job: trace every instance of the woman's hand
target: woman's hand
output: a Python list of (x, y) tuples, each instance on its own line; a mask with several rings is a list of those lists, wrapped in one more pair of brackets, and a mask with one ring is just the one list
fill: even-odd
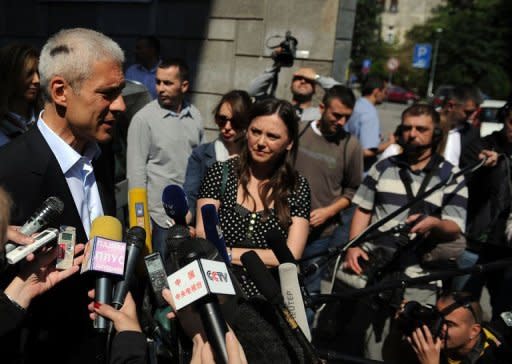
[[(137, 316), (136, 309), (136, 305), (132, 297), (130, 292), (128, 292), (123, 305), (120, 310), (116, 310), (111, 306), (107, 304), (103, 304), (96, 302), (91, 302), (88, 306), (91, 320), (95, 320), (98, 314), (112, 321), (117, 332), (130, 331), (142, 332)], [(91, 289), (88, 293), (89, 298), (95, 299), (95, 291)]]
[[(29, 306), (32, 299), (44, 293), (53, 287), (61, 281), (76, 273), (80, 269), (80, 265), (83, 259), (83, 255), (79, 256), (74, 259), (73, 266), (65, 270), (60, 271), (55, 268), (54, 262), (59, 253), (59, 246), (53, 246), (48, 248), (43, 248), (40, 253), (36, 253), (32, 261), (25, 263), (22, 267), (20, 274), (16, 276), (9, 286), (5, 289), (5, 293), (22, 307), (26, 308)], [(84, 248), (84, 244), (77, 244), (75, 247), (75, 255), (80, 253)]]

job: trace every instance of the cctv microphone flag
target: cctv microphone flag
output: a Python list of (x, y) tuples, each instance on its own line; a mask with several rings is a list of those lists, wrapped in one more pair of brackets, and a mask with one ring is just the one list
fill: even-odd
[(168, 277), (169, 287), (173, 297), (176, 308), (178, 310), (210, 294), (236, 295), (226, 263), (204, 259), (197, 259), (185, 266)]

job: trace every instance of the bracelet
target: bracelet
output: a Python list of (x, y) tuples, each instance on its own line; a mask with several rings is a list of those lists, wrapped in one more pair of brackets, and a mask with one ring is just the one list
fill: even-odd
[(3, 293), (5, 296), (12, 304), (14, 306), (19, 310), (23, 312), (26, 312), (26, 309), (20, 305), (12, 298), (7, 294), (4, 291)]

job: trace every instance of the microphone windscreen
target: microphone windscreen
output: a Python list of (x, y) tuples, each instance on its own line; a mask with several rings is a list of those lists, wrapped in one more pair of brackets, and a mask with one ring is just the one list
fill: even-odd
[(220, 224), (217, 212), (217, 208), (212, 204), (207, 204), (201, 207), (201, 211), (205, 234), (207, 239), (215, 245), (221, 255), (223, 259), (226, 264), (231, 265), (230, 257), (227, 251), (226, 244), (222, 232), (220, 228)]
[(144, 247), (144, 243), (146, 239), (146, 232), (144, 228), (137, 226), (135, 226), (130, 228), (126, 234), (126, 243), (129, 244), (133, 244), (137, 246), (137, 247), (141, 249)]
[(283, 235), (279, 230), (275, 229), (270, 229), (272, 230), (267, 231), (264, 235), (265, 240), (276, 256), (277, 260), (281, 263), (292, 263), (296, 264), (296, 260), (288, 247), (286, 243), (285, 237)]
[(188, 239), (179, 244), (177, 251), (177, 258), (180, 264), (180, 267), (182, 267), (194, 260), (200, 258), (219, 261), (223, 261), (219, 254), (218, 250), (216, 248), (212, 243), (205, 239), (199, 238), (195, 238), (191, 239)]
[(278, 266), (281, 291), (285, 304), (294, 317), (307, 339), (311, 342), (311, 335), (307, 318), (304, 302), (298, 277), (297, 266), (293, 263), (283, 263)]
[(100, 216), (93, 220), (91, 227), (90, 234), (90, 239), (97, 237), (102, 237), (107, 239), (121, 241), (122, 239), (122, 227), (121, 223), (117, 218), (110, 216)]
[(164, 188), (162, 195), (162, 203), (166, 214), (176, 222), (176, 224), (186, 225), (185, 217), (188, 211), (188, 205), (187, 201), (186, 196), (182, 188), (178, 185), (169, 185)]
[(45, 201), (45, 205), (46, 204), (54, 211), (56, 215), (61, 215), (64, 209), (64, 204), (62, 200), (57, 197), (53, 196), (50, 196), (52, 197), (48, 197)]
[(276, 305), (283, 303), (283, 299), (278, 285), (261, 259), (254, 251), (249, 251), (241, 255), (241, 260), (244, 267), (258, 289), (269, 302)]

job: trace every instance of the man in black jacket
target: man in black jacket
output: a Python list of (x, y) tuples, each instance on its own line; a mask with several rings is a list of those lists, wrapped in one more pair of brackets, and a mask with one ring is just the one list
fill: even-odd
[[(126, 109), (121, 94), (124, 83), (122, 65), (125, 56), (118, 44), (101, 33), (87, 29), (75, 28), (60, 31), (48, 40), (42, 50), (39, 63), (39, 70), (45, 105), (36, 126), (0, 150), (0, 184), (10, 193), (15, 204), (12, 215), (12, 223), (20, 225), (50, 196), (56, 196), (64, 202), (64, 211), (52, 227), (64, 225), (76, 227), (76, 243), (87, 243), (91, 222), (98, 216), (115, 214), (114, 185), (114, 172), (108, 147), (116, 118)], [(27, 336), (19, 358), (26, 363), (55, 362), (91, 363), (96, 359), (94, 341), (96, 336), (88, 319), (87, 304), (87, 292), (93, 284), (93, 278), (75, 275), (32, 303), (24, 327)]]

